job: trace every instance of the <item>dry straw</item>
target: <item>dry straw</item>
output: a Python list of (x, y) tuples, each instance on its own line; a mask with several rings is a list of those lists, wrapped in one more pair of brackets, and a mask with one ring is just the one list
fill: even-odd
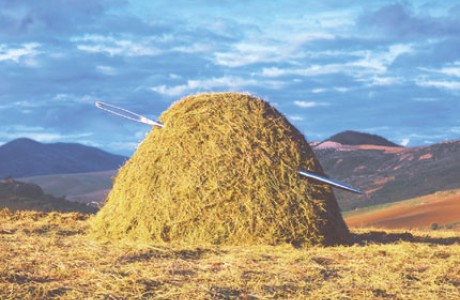
[(245, 94), (227, 93), (213, 93), (187, 97), (176, 103), (159, 118), (165, 124), (165, 128), (154, 128), (140, 145), (132, 157), (119, 171), (105, 205), (91, 221), (93, 235), (113, 240), (125, 239), (158, 243), (171, 243), (191, 245), (228, 244), (238, 245), (290, 243), (301, 246), (342, 243), (348, 240), (349, 232), (341, 216), (334, 194), (328, 186), (297, 174), (298, 169), (308, 170), (320, 174), (324, 173), (302, 134), (283, 116), (265, 101)]

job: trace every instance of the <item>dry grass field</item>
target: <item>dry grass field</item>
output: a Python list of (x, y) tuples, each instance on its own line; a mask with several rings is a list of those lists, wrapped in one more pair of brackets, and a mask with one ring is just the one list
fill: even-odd
[(315, 247), (307, 249), (298, 249), (291, 246), (225, 247), (210, 247), (182, 248), (146, 245), (118, 244), (94, 241), (87, 234), (87, 216), (75, 213), (45, 213), (26, 211), (13, 213), (3, 209), (0, 213), (0, 299), (460, 299), (460, 237), (458, 232), (434, 231), (404, 233), (395, 231), (375, 232), (364, 229), (354, 232), (355, 243), (349, 246), (327, 247)]

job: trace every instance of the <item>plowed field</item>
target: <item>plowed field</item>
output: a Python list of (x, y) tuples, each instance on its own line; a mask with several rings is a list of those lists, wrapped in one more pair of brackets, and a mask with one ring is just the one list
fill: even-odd
[(442, 226), (450, 224), (456, 225), (456, 223), (460, 224), (460, 191), (453, 191), (449, 192), (441, 192), (421, 197), (413, 200), (400, 202), (385, 208), (368, 211), (358, 211), (346, 215), (346, 223), (351, 227), (369, 227), (393, 229), (408, 228), (415, 228), (428, 227), (434, 224)]

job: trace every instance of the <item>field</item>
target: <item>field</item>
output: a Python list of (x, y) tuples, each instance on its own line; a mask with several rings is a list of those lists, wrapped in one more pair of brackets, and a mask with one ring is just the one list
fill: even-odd
[(289, 245), (249, 247), (206, 247), (186, 248), (93, 241), (87, 234), (87, 215), (76, 213), (46, 213), (26, 211), (13, 213), (3, 209), (0, 213), (0, 299), (238, 299), (460, 299), (460, 237), (458, 232), (440, 231), (370, 231), (366, 229), (354, 230), (354, 245), (331, 247), (315, 247), (307, 249), (297, 249)]
[(104, 171), (100, 172), (81, 173), (71, 174), (63, 174), (40, 176), (21, 178), (22, 181), (34, 183), (42, 187), (45, 193), (52, 195), (56, 197), (61, 197), (65, 196), (67, 200), (83, 202), (87, 203), (92, 202), (100, 202), (105, 199), (113, 184), (112, 177), (116, 175), (116, 171)]
[(373, 207), (368, 208), (346, 213), (345, 216), (347, 224), (351, 227), (369, 227), (391, 229), (396, 229), (400, 228), (409, 229), (435, 229), (443, 227), (459, 231), (460, 229), (460, 190), (454, 190), (440, 192), (409, 200)]

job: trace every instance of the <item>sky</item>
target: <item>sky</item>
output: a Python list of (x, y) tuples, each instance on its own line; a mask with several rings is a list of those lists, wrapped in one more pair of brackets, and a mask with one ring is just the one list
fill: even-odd
[(0, 145), (23, 136), (45, 143), (64, 142), (80, 143), (124, 155), (131, 155), (151, 128), (105, 113), (94, 106), (95, 101), (107, 102), (155, 119), (173, 103), (188, 95), (204, 92), (232, 91), (249, 93), (268, 101), (282, 113), (304, 134), (308, 141), (320, 141), (342, 131), (351, 130), (380, 135), (402, 146), (421, 146), (460, 138), (460, 5), (457, 1), (394, 1), (286, 0), (280, 1), (150, 0), (46, 0), (0, 0)]

